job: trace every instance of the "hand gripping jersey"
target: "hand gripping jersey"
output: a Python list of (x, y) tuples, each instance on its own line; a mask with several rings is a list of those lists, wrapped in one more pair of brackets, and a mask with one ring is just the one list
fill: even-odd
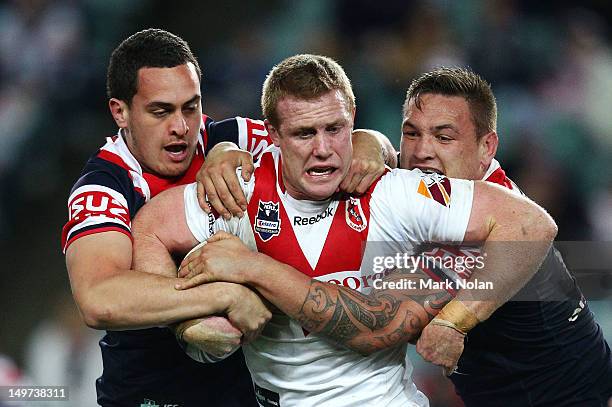
[[(612, 358), (609, 347), (583, 296), (557, 250), (552, 248), (541, 267), (531, 280), (508, 302), (501, 307), (488, 319), (474, 328), (467, 336), (464, 351), (459, 361), (457, 372), (449, 376), (467, 407), (485, 406), (490, 407), (576, 406), (585, 407), (606, 405), (608, 398), (612, 396)], [(495, 159), (483, 179), (506, 187), (518, 194), (523, 194), (508, 177)]]
[[(362, 257), (369, 242), (391, 241), (399, 243), (408, 252), (424, 241), (462, 241), (467, 225), (471, 208), (473, 185), (470, 181), (449, 179), (436, 175), (426, 175), (418, 171), (395, 170), (387, 173), (362, 197), (319, 201), (297, 200), (288, 195), (283, 184), (280, 151), (272, 146), (262, 157), (250, 182), (244, 186), (248, 201), (248, 217), (228, 220), (210, 218), (198, 207), (194, 184), (185, 188), (185, 207), (188, 224), (194, 236), (201, 242), (218, 230), (225, 230), (238, 236), (252, 247), (321, 281), (344, 284), (362, 291), (371, 286), (372, 269), (369, 265), (362, 268)], [(261, 406), (427, 406), (427, 401), (410, 380), (411, 364), (406, 359), (406, 346), (402, 345), (364, 356), (338, 345), (317, 334), (307, 332), (296, 322), (281, 314), (275, 314), (258, 339), (243, 348)]]
[[(98, 402), (104, 406), (172, 405), (181, 407), (192, 406), (246, 406), (252, 398), (252, 387), (239, 351), (218, 365), (205, 365), (195, 362), (185, 355), (171, 332), (166, 327), (125, 331), (109, 331), (100, 342), (104, 366), (104, 372), (97, 382)], [(242, 148), (258, 154), (270, 143), (263, 122), (238, 117), (216, 123), (204, 115), (196, 154), (188, 170), (182, 177), (166, 179), (144, 172), (128, 148), (120, 133), (108, 139), (105, 145), (89, 159), (79, 179), (73, 187), (68, 201), (69, 219), (63, 229), (62, 246), (65, 251), (71, 243), (82, 236), (109, 231), (121, 232), (131, 237), (131, 220), (139, 209), (152, 197), (169, 187), (194, 182), (196, 174), (204, 160), (204, 147), (213, 145), (220, 141), (234, 141)]]

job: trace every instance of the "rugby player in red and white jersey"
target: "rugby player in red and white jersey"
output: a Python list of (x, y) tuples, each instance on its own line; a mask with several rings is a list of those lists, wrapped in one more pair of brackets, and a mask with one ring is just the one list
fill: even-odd
[[(174, 276), (176, 269), (171, 254), (183, 254), (204, 239), (223, 242), (204, 245), (183, 261), (183, 275), (192, 278), (176, 287), (187, 288), (218, 279), (251, 285), (285, 314), (276, 313), (262, 335), (244, 348), (261, 406), (326, 405), (334, 406), (377, 405), (425, 406), (428, 400), (414, 387), (405, 364), (405, 343), (415, 338), (432, 316), (432, 309), (450, 299), (445, 293), (442, 297), (423, 296), (415, 301), (403, 292), (388, 290), (371, 297), (349, 288), (328, 282), (340, 278), (367, 282), (361, 269), (364, 246), (386, 240), (394, 249), (413, 254), (423, 242), (484, 242), (485, 251), (494, 240), (542, 242), (521, 249), (513, 259), (504, 259), (501, 253), (491, 250), (484, 269), (478, 271), (505, 291), (519, 289), (502, 277), (511, 271), (520, 276), (530, 276), (540, 264), (557, 230), (551, 218), (532, 202), (485, 183), (450, 179), (434, 174), (395, 170), (384, 175), (360, 198), (335, 194), (344, 178), (352, 155), (350, 136), (355, 115), (354, 95), (342, 68), (327, 57), (300, 55), (284, 60), (272, 70), (265, 82), (262, 103), (267, 128), (276, 146), (264, 154), (250, 182), (243, 185), (249, 201), (246, 218), (226, 220), (204, 215), (198, 205), (194, 185), (176, 188), (161, 194), (141, 211), (134, 224), (134, 262), (141, 267)], [(455, 304), (466, 317), (488, 316), (497, 304), (493, 301), (467, 308), (472, 304)], [(260, 253), (250, 251), (239, 240), (222, 234), (221, 229), (233, 233)], [(174, 219), (160, 222), (160, 215), (176, 209)], [(463, 327), (464, 320), (455, 321)]]

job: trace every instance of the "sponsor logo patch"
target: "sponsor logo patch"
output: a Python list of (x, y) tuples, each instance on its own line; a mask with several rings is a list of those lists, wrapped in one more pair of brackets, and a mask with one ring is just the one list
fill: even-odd
[(254, 230), (265, 243), (273, 237), (279, 235), (281, 223), (279, 213), (279, 202), (263, 202), (260, 200), (258, 204), (258, 210), (254, 222)]
[(418, 186), (417, 192), (427, 198), (432, 199), (446, 207), (450, 206), (451, 188), (451, 184), (449, 179), (443, 175), (437, 174), (423, 174)]
[(325, 210), (321, 213), (320, 213), (315, 216), (308, 217), (294, 216), (293, 220), (293, 224), (301, 226), (307, 225), (311, 225), (317, 223), (322, 220), (333, 216), (334, 212), (334, 208), (331, 206)]
[(353, 229), (358, 232), (361, 232), (366, 229), (367, 225), (367, 221), (363, 212), (359, 198), (350, 197), (346, 202), (346, 221), (349, 227)]
[(120, 202), (107, 192), (89, 190), (79, 194), (73, 197), (69, 203), (70, 220), (74, 222), (79, 222), (93, 216), (105, 217), (119, 220), (126, 225), (130, 224), (129, 214), (127, 208)]

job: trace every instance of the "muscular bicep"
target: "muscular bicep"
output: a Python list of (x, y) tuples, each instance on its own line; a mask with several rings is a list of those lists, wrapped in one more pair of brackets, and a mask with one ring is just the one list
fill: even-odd
[[(549, 235), (545, 229), (541, 230), (540, 226), (551, 225), (550, 230), (556, 231), (552, 218), (539, 206), (527, 197), (514, 194), (504, 187), (487, 182), (478, 181), (474, 182), (474, 196), (470, 218), (464, 240), (466, 242), (482, 242), (486, 240), (497, 240), (498, 236), (507, 241), (537, 241)], [(512, 234), (506, 233), (512, 229), (516, 229)]]
[[(534, 203), (527, 198), (513, 194), (507, 189), (500, 186), (486, 182), (478, 181), (474, 183), (474, 194), (472, 204), (472, 208), (464, 240), (466, 242), (483, 242), (489, 237), (493, 229), (510, 225), (515, 225), (525, 221), (533, 217), (534, 213)], [(516, 240), (520, 240), (521, 236), (517, 236)], [(525, 240), (529, 237), (525, 234)]]
[(174, 258), (185, 254), (198, 243), (187, 225), (185, 214), (183, 193), (185, 187), (177, 187), (163, 192), (154, 198), (141, 209), (133, 221), (132, 230), (134, 241), (132, 266), (136, 270), (172, 277), (176, 277), (176, 266)]
[(74, 241), (68, 248), (66, 252), (66, 264), (74, 297), (79, 306), (83, 304), (90, 289), (95, 286), (125, 270), (130, 268), (132, 257), (132, 242), (126, 234), (115, 231), (108, 231), (84, 236)]

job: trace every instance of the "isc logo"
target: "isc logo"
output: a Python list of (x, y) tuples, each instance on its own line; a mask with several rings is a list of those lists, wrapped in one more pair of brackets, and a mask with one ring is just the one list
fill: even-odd
[(180, 407), (180, 405), (178, 404), (158, 404), (153, 400), (148, 399), (144, 399), (143, 403), (140, 404), (140, 407)]
[(97, 191), (86, 191), (74, 197), (70, 204), (70, 219), (78, 221), (85, 217), (98, 216), (103, 216), (122, 220), (124, 223), (129, 224), (128, 210), (123, 205), (109, 194), (105, 192)]

